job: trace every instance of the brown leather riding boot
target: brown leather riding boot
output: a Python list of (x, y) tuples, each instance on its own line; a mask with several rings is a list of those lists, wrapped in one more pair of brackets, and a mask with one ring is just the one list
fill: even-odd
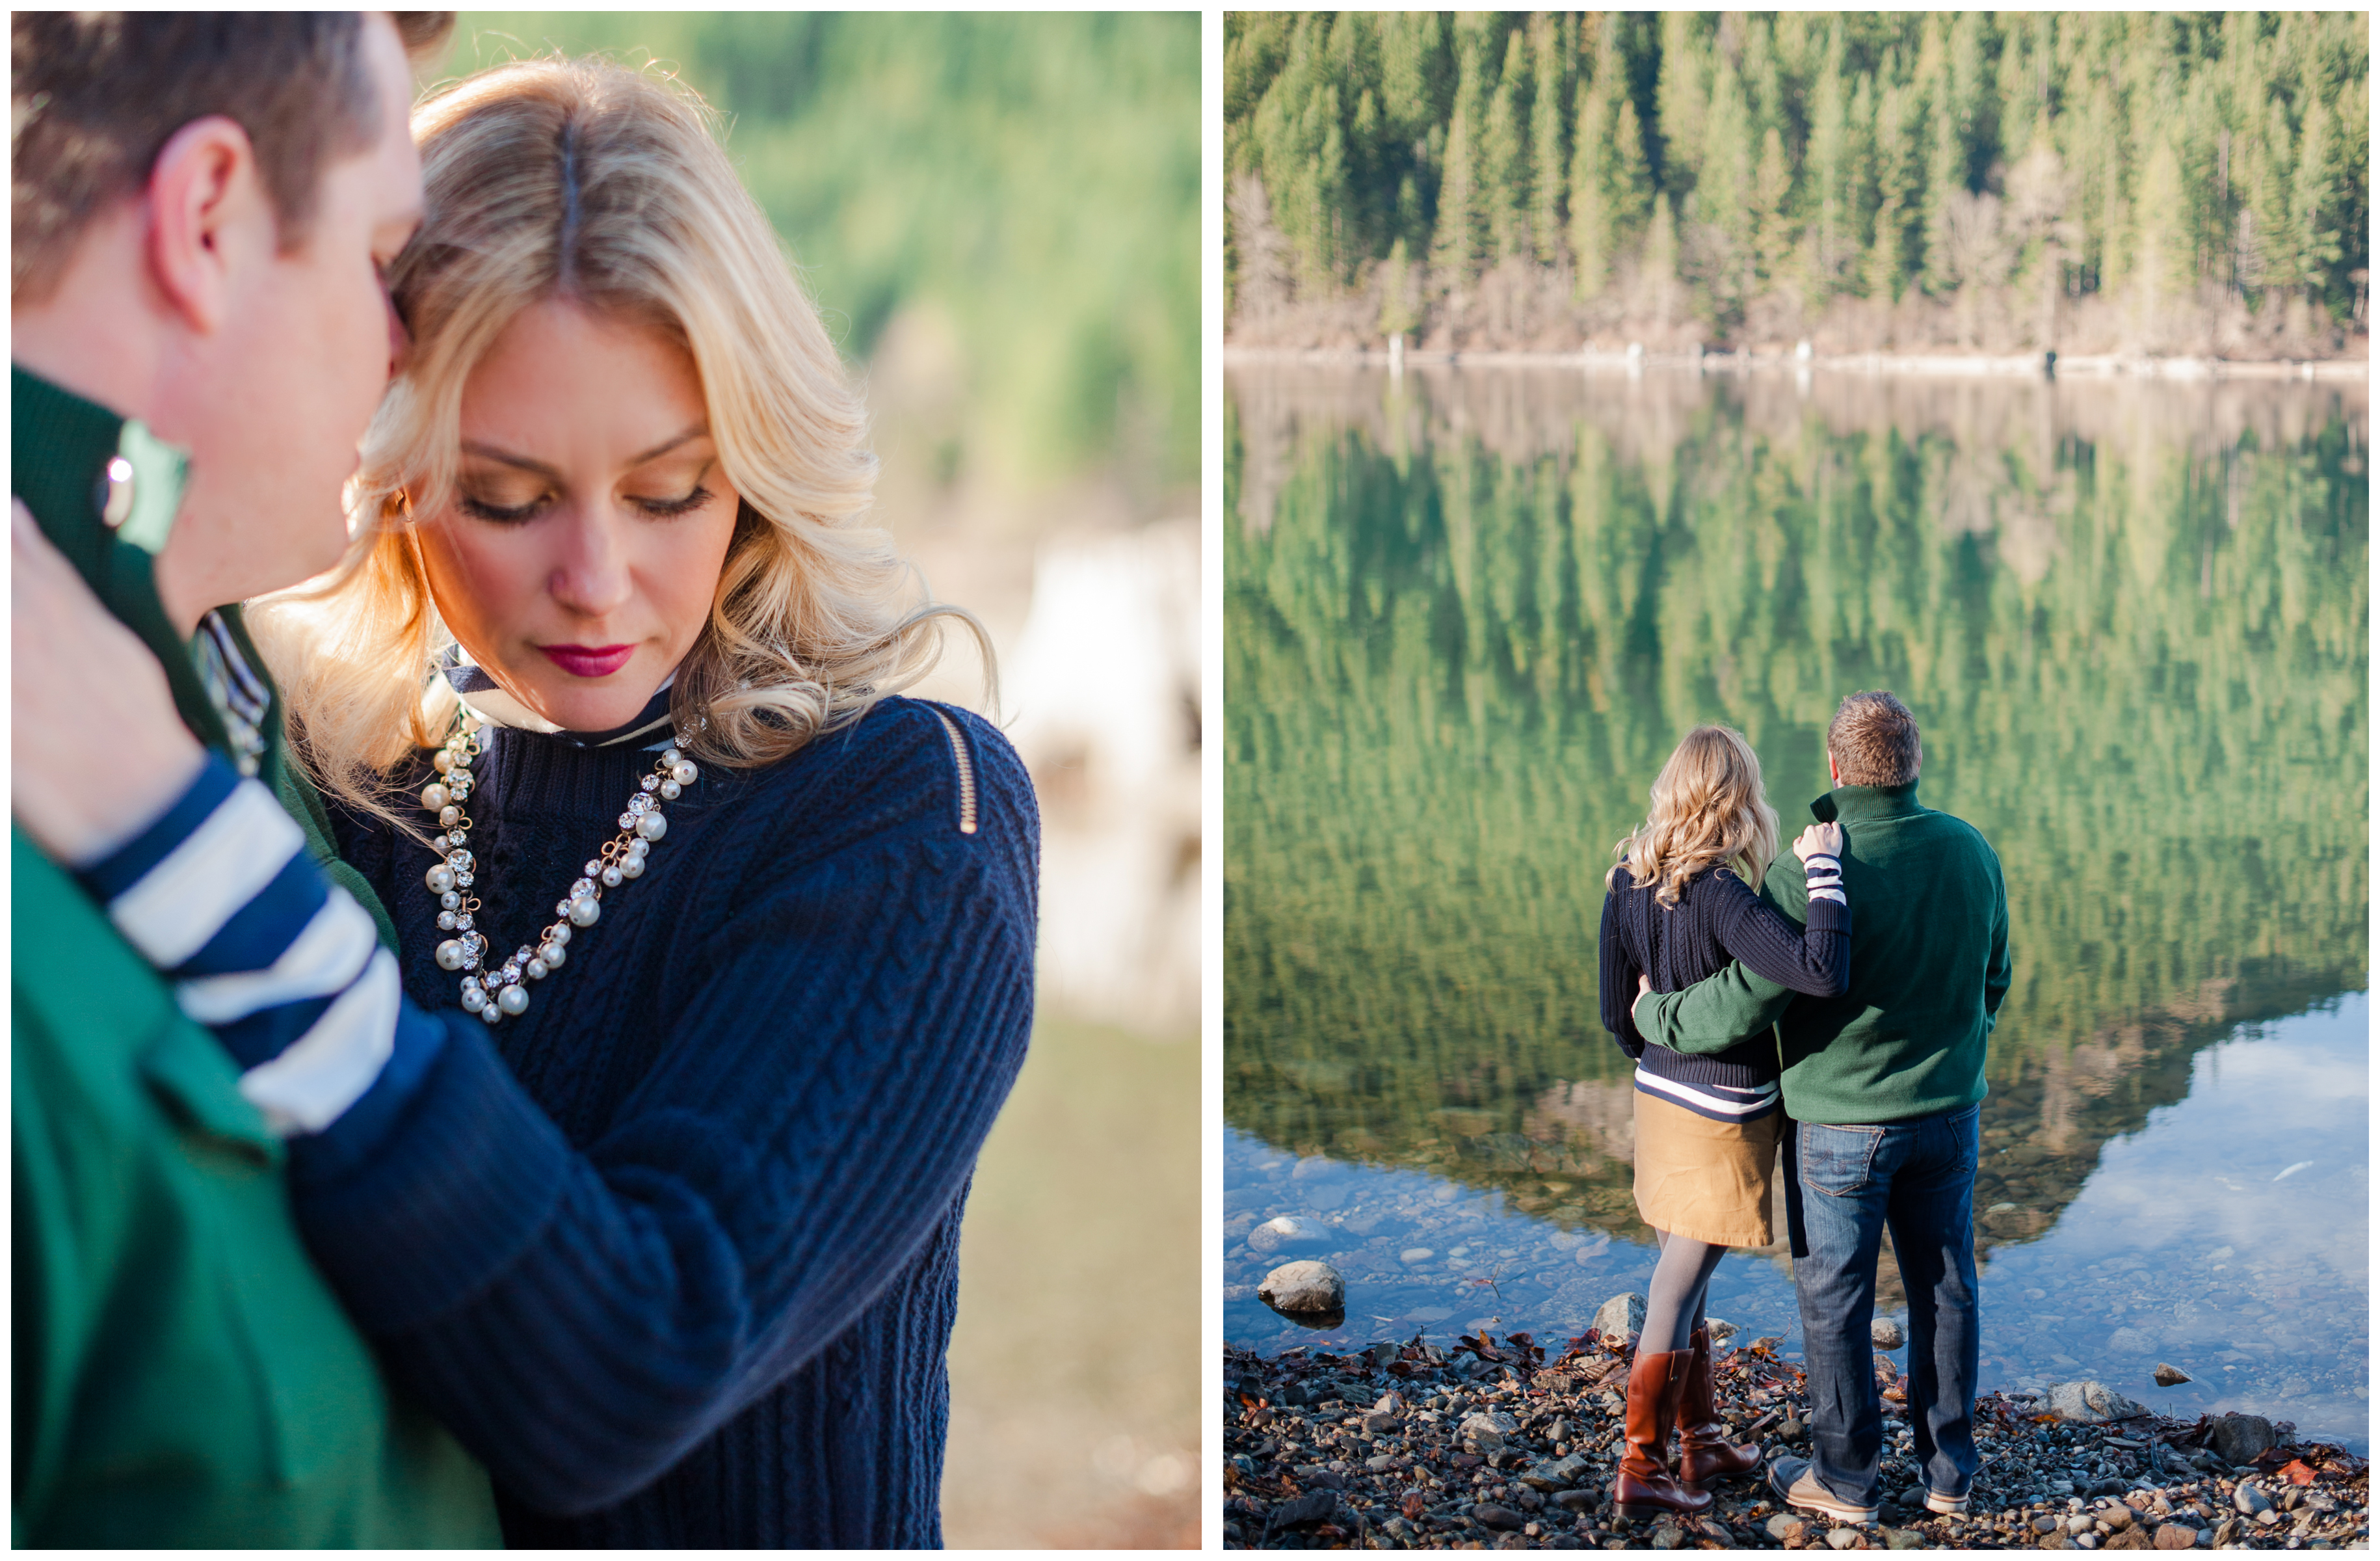
[(1615, 1479), (1613, 1500), (1620, 1515), (1633, 1518), (1659, 1517), (1665, 1513), (1698, 1514), (1709, 1508), (1713, 1499), (1707, 1493), (1682, 1486), (1667, 1466), (1667, 1443), (1677, 1418), (1693, 1351), (1689, 1350), (1637, 1354), (1629, 1374), (1624, 1429), (1627, 1448)]
[(1724, 1477), (1758, 1469), (1761, 1461), (1758, 1443), (1739, 1445), (1727, 1441), (1726, 1429), (1717, 1411), (1712, 1377), (1712, 1347), (1706, 1326), (1697, 1326), (1693, 1333), (1678, 1419), (1679, 1444), (1676, 1472), (1681, 1483), (1696, 1488)]

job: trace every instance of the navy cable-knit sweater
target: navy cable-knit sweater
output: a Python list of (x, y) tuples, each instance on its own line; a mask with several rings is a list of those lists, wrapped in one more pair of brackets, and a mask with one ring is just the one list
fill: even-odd
[[(858, 723), (757, 772), (711, 767), (667, 811), (669, 830), (642, 878), (613, 892), (522, 1015), (491, 1030), (458, 1007), (456, 976), (437, 967), (429, 848), (354, 815), (338, 820), (341, 850), (381, 895), (399, 929), (405, 989), (447, 1032), (394, 1119), (290, 1140), (295, 1211), (318, 1262), (389, 1365), (490, 1468), (514, 1547), (916, 1547), (936, 1545), (961, 1207), (977, 1153), (1021, 1063), (1031, 1019), (1038, 823), (1029, 783), (1011, 747), (985, 722), (953, 710), (965, 756), (935, 705), (892, 698)], [(483, 925), (500, 948), (527, 940), (602, 840), (653, 755), (492, 728), (470, 804)], [(972, 768), (977, 830), (962, 832), (961, 762)]]
[[(1675, 907), (1659, 906), (1657, 884), (1636, 884), (1624, 864), (1608, 891), (1599, 936), (1599, 994), (1604, 1025), (1637, 1066), (1637, 1088), (1714, 1119), (1749, 1121), (1777, 1110), (1779, 1062), (1774, 1039), (1766, 1030), (1724, 1051), (1706, 1055), (1686, 1055), (1645, 1040), (1631, 1017), (1641, 972), (1658, 994), (1681, 991), (1740, 960), (1762, 976), (1813, 996), (1835, 996), (1848, 985), (1851, 912), (1847, 902), (1815, 895), (1809, 903), (1807, 929), (1796, 926), (1724, 866), (1710, 868), (1685, 882)], [(1809, 861), (1835, 895), (1840, 895), (1839, 865), (1832, 857), (1813, 856)]]

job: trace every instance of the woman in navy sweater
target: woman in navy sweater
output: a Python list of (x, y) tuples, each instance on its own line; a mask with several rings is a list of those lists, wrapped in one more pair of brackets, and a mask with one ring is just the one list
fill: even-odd
[[(1796, 926), (1754, 892), (1777, 853), (1777, 817), (1766, 799), (1757, 758), (1739, 733), (1716, 726), (1690, 731), (1655, 780), (1647, 822), (1617, 847), (1621, 861), (1609, 872), (1599, 944), (1602, 1020), (1636, 1066), (1634, 1172), (1638, 1209), (1661, 1246), (1628, 1386), (1624, 1455), (1614, 1498), (1630, 1517), (1704, 1510), (1712, 1500), (1704, 1483), (1758, 1467), (1758, 1446), (1729, 1444), (1713, 1401), (1704, 1296), (1726, 1249), (1770, 1244), (1769, 1191), (1780, 1127), (1778, 1052), (1765, 1031), (1717, 1055), (1689, 1056), (1645, 1041), (1630, 1015), (1640, 990), (1678, 992), (1739, 960), (1766, 977), (1812, 995), (1836, 995), (1847, 985), (1850, 911), (1840, 885), (1839, 825), (1812, 824), (1793, 845), (1810, 884), (1806, 928)], [(1677, 1466), (1669, 1465), (1668, 1439), (1673, 1426), (1681, 1436)]]
[[(599, 64), (540, 60), (476, 76), (416, 112), (429, 213), (388, 277), (413, 347), (364, 445), (358, 549), (344, 575), (260, 625), (344, 861), (318, 867), (274, 799), (216, 759), (167, 813), (86, 876), (123, 922), (170, 921), (151, 953), (240, 1067), (240, 1091), (285, 1138), (297, 1218), (317, 1262), (391, 1367), (489, 1467), (512, 1545), (864, 1548), (935, 1545), (961, 1212), (975, 1157), (1020, 1066), (1031, 1018), (1038, 821), (1028, 779), (998, 732), (968, 713), (891, 696), (931, 662), (939, 624), (883, 533), (861, 525), (874, 467), (832, 345), (694, 103), (657, 79)], [(211, 660), (227, 704), (277, 721), (275, 690), (227, 640)]]

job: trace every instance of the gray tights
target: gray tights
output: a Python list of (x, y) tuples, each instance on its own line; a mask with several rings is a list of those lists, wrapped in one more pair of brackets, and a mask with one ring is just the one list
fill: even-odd
[(1708, 1284), (1727, 1249), (1656, 1230), (1660, 1253), (1650, 1282), (1645, 1320), (1638, 1345), (1638, 1354), (1663, 1353), (1689, 1348), (1693, 1330), (1705, 1322), (1704, 1306)]

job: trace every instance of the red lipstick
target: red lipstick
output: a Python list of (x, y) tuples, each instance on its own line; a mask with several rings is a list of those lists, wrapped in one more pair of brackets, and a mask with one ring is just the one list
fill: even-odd
[(574, 644), (540, 645), (536, 647), (565, 671), (576, 677), (593, 678), (604, 677), (620, 669), (632, 656), (636, 647), (632, 643), (596, 647)]

